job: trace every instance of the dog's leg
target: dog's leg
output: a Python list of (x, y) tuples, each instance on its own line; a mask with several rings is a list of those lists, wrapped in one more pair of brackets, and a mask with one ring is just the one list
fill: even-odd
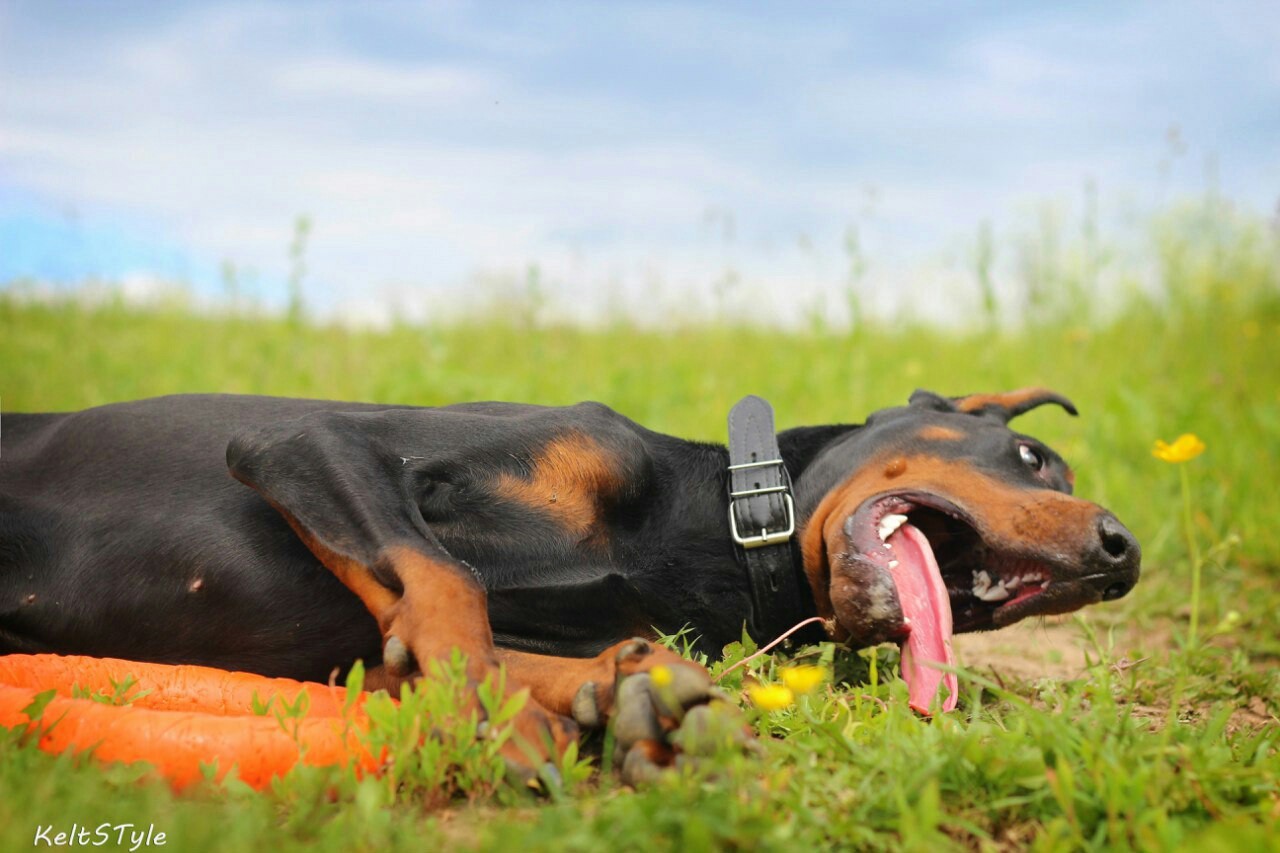
[[(371, 689), (383, 687), (394, 691), (398, 684), (416, 678), (432, 659), (448, 660), (455, 649), (466, 657), (466, 675), (472, 687), (500, 676), (487, 613), (485, 590), (464, 566), (444, 555), (431, 557), (412, 547), (395, 547), (384, 550), (370, 566), (360, 565), (329, 551), (316, 541), (307, 541), (315, 554), (362, 600), (379, 625), (384, 641), (383, 664), (366, 685)], [(546, 708), (534, 693), (514, 720), (515, 736), (503, 753), (515, 764), (528, 768), (544, 759), (560, 755), (577, 733), (568, 713)], [(508, 697), (527, 687), (508, 670), (505, 685)]]
[[(487, 611), (485, 589), (467, 567), (450, 556), (421, 519), (406, 484), (389, 477), (385, 456), (371, 440), (379, 423), (349, 422), (340, 416), (326, 416), (302, 425), (292, 424), (238, 437), (228, 447), (228, 463), (233, 475), (259, 492), (279, 511), (314, 555), (366, 604), (383, 634), (386, 674), (406, 679), (435, 659), (447, 660), (456, 649), (467, 657), (467, 675), (473, 686), (500, 677)], [(503, 752), (514, 762), (528, 769), (562, 753), (576, 734), (576, 725), (529, 699), (514, 720), (515, 734)], [(508, 678), (505, 693), (515, 695), (521, 688)]]
[(553, 712), (567, 716), (583, 716), (578, 722), (587, 726), (599, 725), (606, 721), (614, 710), (617, 686), (626, 677), (641, 673), (650, 673), (656, 667), (664, 667), (685, 693), (691, 693), (690, 702), (703, 701), (711, 695), (712, 681), (704, 668), (640, 637), (615, 644), (592, 658), (566, 658), (501, 649), (497, 649), (497, 660), (505, 666), (509, 675), (528, 687), (534, 699)]
[(652, 779), (661, 769), (677, 762), (679, 754), (693, 760), (729, 745), (736, 749), (755, 747), (752, 737), (738, 709), (731, 703), (712, 701), (724, 698), (713, 684), (706, 669), (640, 637), (613, 645), (593, 658), (563, 658), (499, 649), (496, 654), (511, 676), (528, 686), (537, 702), (557, 713), (570, 715), (585, 728), (600, 728), (611, 720), (624, 780), (634, 784)]

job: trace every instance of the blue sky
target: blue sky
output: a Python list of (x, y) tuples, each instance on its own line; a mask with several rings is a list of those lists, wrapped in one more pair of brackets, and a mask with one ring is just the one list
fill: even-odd
[(874, 273), (906, 299), (928, 300), (949, 286), (942, 272), (987, 218), (1002, 237), (1026, 228), (1040, 202), (1076, 205), (1091, 181), (1107, 211), (1147, 210), (1205, 187), (1208, 170), (1226, 194), (1265, 215), (1280, 198), (1280, 14), (1275, 3), (528, 3), (72, 3), (11, 0), (0, 6), (0, 281), (29, 276), (67, 285), (90, 277), (182, 279), (213, 295), (223, 262), (235, 263), (246, 291), (271, 303), (282, 297), (292, 223), (302, 213), (315, 223), (307, 255), (310, 298), (328, 311), (377, 318), (395, 310), (429, 316), (476, 295), (515, 286), (535, 263), (547, 290), (569, 308), (619, 299), (633, 307), (713, 304), (728, 289), (772, 312), (838, 292), (847, 266), (842, 235), (856, 225)]

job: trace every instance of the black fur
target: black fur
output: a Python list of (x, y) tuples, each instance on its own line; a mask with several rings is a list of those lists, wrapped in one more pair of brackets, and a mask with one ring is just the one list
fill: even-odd
[[(701, 648), (713, 653), (740, 635), (750, 606), (744, 575), (730, 542), (725, 507), (727, 450), (656, 433), (597, 403), (558, 408), (484, 402), (431, 409), (243, 396), (192, 395), (151, 399), (62, 414), (5, 415), (0, 453), (0, 653), (46, 651), (201, 664), (317, 680), (361, 657), (373, 664), (382, 656), (378, 627), (361, 602), (328, 571), (277, 510), (286, 510), (326, 548), (374, 567), (382, 548), (402, 544), (447, 555), (471, 568), (487, 588), (491, 622), (497, 645), (568, 656), (590, 655), (651, 625), (667, 633), (692, 625)], [(616, 460), (622, 487), (603, 507), (606, 543), (587, 546), (533, 507), (495, 497), (492, 486), (502, 471), (528, 477), (532, 460), (549, 439), (567, 432), (584, 433)], [(782, 432), (779, 444), (795, 481), (800, 519), (870, 451), (863, 437), (893, 428), (893, 420), (944, 417), (935, 407), (914, 405), (881, 413), (859, 426), (803, 427)], [(936, 451), (965, 454), (1008, 477), (1025, 477), (1003, 427), (990, 419), (971, 418), (980, 443)], [(1049, 456), (1061, 481), (1062, 460)]]

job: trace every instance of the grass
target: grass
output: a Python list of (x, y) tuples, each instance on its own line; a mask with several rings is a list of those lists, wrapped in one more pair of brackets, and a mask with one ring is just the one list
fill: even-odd
[[(1157, 230), (1156, 256), (1165, 290), (1158, 298), (1128, 297), (1113, 315), (1092, 311), (1078, 289), (1058, 310), (1041, 300), (1027, 325), (1016, 331), (946, 332), (907, 325), (841, 331), (818, 324), (802, 333), (711, 327), (645, 331), (620, 323), (605, 329), (546, 328), (520, 318), (358, 332), (262, 317), (202, 315), (181, 307), (134, 310), (117, 303), (35, 302), (0, 294), (0, 391), (4, 411), (65, 409), (173, 392), (214, 391), (346, 398), (427, 405), (473, 399), (511, 399), (555, 404), (597, 399), (652, 427), (693, 438), (722, 439), (724, 413), (743, 393), (761, 393), (775, 403), (782, 425), (856, 420), (923, 387), (953, 394), (1042, 383), (1072, 396), (1083, 414), (1077, 421), (1047, 409), (1023, 417), (1017, 426), (1056, 447), (1078, 470), (1077, 492), (1114, 510), (1144, 543), (1144, 579), (1129, 597), (1041, 630), (1065, 636), (1086, 664), (1070, 675), (1020, 677), (968, 660), (960, 711), (923, 723), (908, 710), (890, 647), (848, 656), (825, 645), (795, 654), (834, 667), (835, 682), (778, 712), (748, 711), (765, 744), (762, 757), (723, 755), (636, 793), (572, 761), (565, 789), (539, 801), (501, 784), (490, 774), (492, 757), (455, 738), (390, 779), (357, 779), (338, 770), (303, 769), (262, 794), (211, 784), (179, 797), (133, 768), (108, 768), (39, 752), (14, 734), (0, 737), (0, 844), (13, 849), (30, 846), (37, 824), (154, 823), (178, 850), (455, 848), (588, 850), (842, 847), (958, 849), (1280, 849), (1280, 550), (1277, 439), (1280, 434), (1280, 254), (1267, 231), (1246, 227), (1201, 237), (1166, 224)], [(1153, 440), (1196, 432), (1209, 448), (1180, 472), (1150, 455)], [(763, 657), (749, 669), (758, 680), (774, 681), (779, 661)], [(407, 720), (389, 715), (382, 736), (394, 740)], [(1191, 609), (1193, 567), (1202, 575), (1197, 609)], [(743, 669), (725, 679), (740, 694)]]

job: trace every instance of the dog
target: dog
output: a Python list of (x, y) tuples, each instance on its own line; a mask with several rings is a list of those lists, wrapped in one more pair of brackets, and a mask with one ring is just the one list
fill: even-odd
[[(1049, 402), (1076, 414), (1070, 400), (1043, 388), (949, 397), (918, 390), (906, 405), (874, 412), (863, 424), (791, 428), (775, 436), (768, 404), (750, 397), (735, 409), (728, 448), (656, 433), (599, 403), (554, 407), (488, 402), (429, 408), (245, 396), (183, 395), (109, 405), (71, 413), (5, 415), (0, 463), (0, 653), (54, 652), (202, 665), (321, 681), (363, 659), (371, 686), (393, 686), (457, 651), (465, 653), (467, 678), (477, 686), (505, 667), (505, 692), (530, 691), (513, 725), (526, 757), (554, 758), (579, 731), (619, 716), (623, 679), (664, 665), (684, 706), (705, 702), (714, 691), (703, 669), (651, 641), (687, 628), (696, 648), (714, 657), (746, 629), (761, 644), (808, 617), (821, 617), (800, 638), (830, 638), (854, 647), (899, 641), (913, 705), (925, 711), (946, 686), (954, 705), (955, 679), (928, 665), (948, 661), (950, 633), (1001, 628), (1033, 615), (1060, 613), (1125, 595), (1140, 577), (1140, 547), (1111, 512), (1072, 495), (1074, 475), (1058, 453), (1007, 426), (1011, 418)], [(658, 766), (673, 756), (657, 701), (623, 745)]]

